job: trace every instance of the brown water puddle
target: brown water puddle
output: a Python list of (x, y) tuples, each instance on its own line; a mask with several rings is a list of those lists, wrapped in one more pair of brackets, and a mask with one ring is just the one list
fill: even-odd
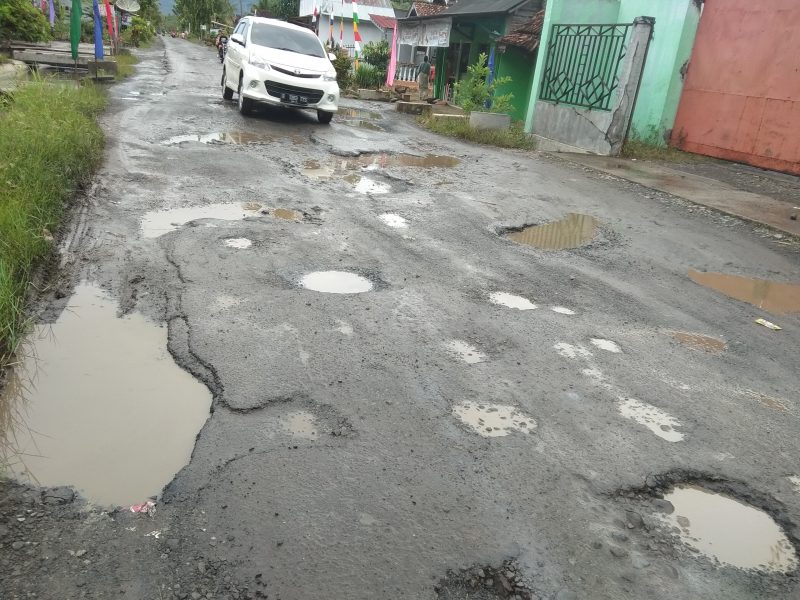
[(130, 505), (157, 494), (189, 460), (196, 437), (208, 416), (211, 402), (209, 390), (176, 364), (167, 350), (167, 330), (136, 313), (118, 319), (116, 303), (94, 284), (80, 284), (55, 325), (37, 327), (29, 356), (17, 370), (18, 381), (31, 378), (29, 385), (6, 388), (3, 403), (20, 407), (19, 417), (5, 437), (16, 440), (15, 448), (20, 458), (8, 468), (15, 477), (25, 482), (49, 486), (72, 485), (91, 501), (104, 505)]
[(541, 225), (531, 226), (518, 231), (507, 234), (508, 238), (516, 243), (528, 245), (541, 249), (558, 250), (576, 248), (586, 244), (593, 239), (599, 226), (599, 222), (592, 216), (574, 213), (570, 213), (561, 220)]
[(726, 351), (727, 345), (725, 341), (714, 337), (679, 331), (672, 331), (671, 334), (674, 339), (682, 344), (695, 349), (713, 353), (720, 353)]
[(142, 234), (146, 238), (155, 238), (167, 233), (178, 229), (187, 223), (197, 220), (210, 219), (227, 221), (244, 219), (250, 217), (256, 217), (260, 215), (261, 204), (252, 202), (244, 203), (221, 203), (151, 211), (144, 214), (141, 221)]
[(688, 273), (689, 278), (694, 282), (724, 294), (730, 297), (750, 304), (764, 310), (777, 314), (796, 313), (800, 312), (800, 285), (784, 283), (775, 281), (711, 272), (702, 272), (690, 269)]
[(273, 142), (277, 138), (273, 134), (239, 131), (227, 131), (225, 132), (217, 132), (206, 134), (194, 134), (175, 136), (162, 142), (163, 145), (177, 145), (183, 143), (196, 142), (206, 144), (213, 144), (215, 143), (241, 145)]
[(337, 117), (343, 117), (346, 119), (359, 119), (378, 120), (382, 119), (382, 115), (380, 113), (354, 108), (344, 108), (340, 107), (337, 113)]
[(303, 213), (297, 210), (292, 209), (280, 208), (275, 208), (270, 210), (270, 213), (273, 217), (285, 220), (296, 221), (302, 221), (304, 217)]

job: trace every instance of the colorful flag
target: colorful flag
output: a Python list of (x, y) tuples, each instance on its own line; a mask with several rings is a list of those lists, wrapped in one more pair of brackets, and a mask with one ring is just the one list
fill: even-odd
[(359, 59), (361, 47), (360, 48), (361, 37), (358, 31), (358, 15), (357, 0), (352, 0), (353, 14), (353, 19), (354, 41), (354, 63), (355, 69), (359, 69)]
[(105, 0), (105, 7), (107, 23), (108, 31), (110, 39), (113, 46), (114, 34), (114, 30), (112, 22), (112, 9), (109, 0)]
[(331, 3), (329, 7), (330, 12), (329, 17), (330, 17), (329, 24), (329, 43), (332, 48), (334, 44), (334, 37), (335, 21), (333, 3)]
[(81, 30), (81, 25), (82, 9), (81, 0), (72, 0), (71, 8), (70, 25), (71, 57), (77, 62)]
[(312, 23), (317, 23), (318, 9), (315, 2), (314, 6), (312, 19)]
[(102, 22), (99, 7), (98, 0), (93, 0), (94, 30), (95, 58), (98, 60), (104, 58), (104, 52), (102, 31)]
[(54, 7), (55, 0), (49, 0), (49, 21), (51, 28), (54, 27), (55, 21), (55, 5)]

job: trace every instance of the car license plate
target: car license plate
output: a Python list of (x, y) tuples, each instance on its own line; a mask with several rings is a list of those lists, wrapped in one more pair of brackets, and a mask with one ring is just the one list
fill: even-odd
[(304, 96), (301, 96), (293, 94), (284, 94), (282, 100), (289, 103), (296, 104), (308, 104), (308, 98)]

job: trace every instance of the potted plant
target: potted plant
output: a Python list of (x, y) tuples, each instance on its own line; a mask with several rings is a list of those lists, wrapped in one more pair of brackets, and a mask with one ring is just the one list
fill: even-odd
[(487, 57), (486, 53), (481, 53), (475, 63), (468, 67), (466, 76), (455, 85), (455, 103), (469, 113), (469, 123), (473, 128), (494, 129), (508, 129), (511, 125), (511, 117), (509, 113), (511, 106), (512, 94), (496, 95), (497, 88), (511, 82), (511, 77), (504, 77), (494, 78), (490, 83), (490, 71), (487, 65)]

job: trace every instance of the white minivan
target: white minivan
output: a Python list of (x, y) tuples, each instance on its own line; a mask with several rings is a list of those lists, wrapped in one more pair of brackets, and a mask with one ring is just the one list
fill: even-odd
[(336, 79), (336, 72), (331, 61), (335, 59), (335, 55), (326, 53), (324, 46), (312, 31), (283, 21), (250, 16), (246, 16), (240, 20), (230, 37), (224, 61), (221, 84), (224, 98), (229, 101), (237, 91), (239, 109), (242, 114), (248, 114), (255, 103), (259, 102), (295, 108), (316, 109), (320, 123), (328, 124), (337, 111), (340, 92)]

